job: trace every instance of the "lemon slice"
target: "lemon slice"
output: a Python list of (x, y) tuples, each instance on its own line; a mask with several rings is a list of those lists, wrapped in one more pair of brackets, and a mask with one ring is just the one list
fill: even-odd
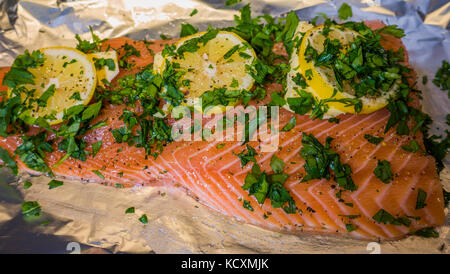
[[(176, 57), (170, 56), (165, 59), (160, 57), (155, 57), (155, 69), (160, 71), (164, 66), (166, 59), (170, 62), (179, 64), (176, 69), (186, 73), (179, 78), (180, 85), (180, 90), (185, 93), (186, 100), (186, 104), (202, 111), (201, 106), (196, 99), (206, 92), (218, 88), (224, 88), (228, 90), (250, 90), (254, 83), (254, 79), (247, 71), (246, 66), (252, 64), (256, 57), (256, 54), (249, 44), (235, 33), (223, 31), (219, 31), (216, 37), (210, 40), (206, 44), (198, 43), (199, 49), (195, 52), (184, 52), (183, 57)], [(207, 32), (201, 32), (196, 34), (183, 38), (176, 43), (176, 50), (184, 44), (190, 40), (204, 35)], [(206, 111), (211, 114), (223, 112), (227, 106), (215, 106)]]
[(28, 115), (34, 118), (44, 117), (50, 125), (62, 122), (64, 111), (72, 106), (82, 104), (87, 105), (93, 96), (96, 87), (97, 79), (96, 71), (93, 63), (89, 57), (83, 53), (73, 48), (65, 47), (51, 47), (40, 49), (45, 59), (43, 64), (38, 67), (29, 69), (29, 72), (33, 74), (35, 83), (24, 85), (28, 90), (36, 89), (33, 96), (36, 101), (45, 97), (45, 102), (32, 102)]
[[(308, 29), (305, 34), (297, 53), (291, 55), (291, 65), (293, 75), (300, 72), (304, 77), (306, 71), (311, 70), (311, 77), (306, 77), (306, 82), (308, 86), (307, 90), (318, 100), (331, 98), (337, 86), (337, 82), (333, 71), (325, 67), (316, 67), (313, 61), (309, 62), (306, 60), (305, 53), (308, 44), (316, 50), (320, 54), (324, 49), (323, 45), (326, 38), (322, 33), (323, 26), (319, 26)], [(375, 98), (366, 96), (360, 98), (363, 105), (360, 114), (365, 114), (373, 112), (384, 107), (388, 104), (389, 97), (393, 96), (396, 86), (395, 84), (392, 89), (383, 95)], [(344, 28), (331, 27), (328, 36), (331, 39), (338, 39), (343, 46), (343, 52), (345, 52), (346, 47), (360, 34), (354, 31)], [(345, 106), (345, 104), (338, 102), (327, 102), (329, 109), (325, 117), (335, 116), (342, 113), (355, 113), (354, 106)], [(355, 98), (353, 89), (349, 85), (344, 83), (343, 91), (335, 93), (334, 99)], [(288, 77), (288, 90), (287, 97), (292, 96), (294, 98), (296, 93), (293, 88), (292, 80)]]
[(96, 68), (97, 74), (97, 81), (99, 86), (104, 87), (105, 85), (104, 80), (108, 81), (106, 82), (111, 82), (119, 73), (119, 71), (118, 56), (116, 51), (109, 51), (105, 52), (99, 52), (88, 54), (88, 56), (95, 64), (95, 60), (100, 59), (104, 59), (106, 60), (111, 59), (114, 64), (114, 68), (110, 67), (106, 65), (101, 67), (102, 68)]

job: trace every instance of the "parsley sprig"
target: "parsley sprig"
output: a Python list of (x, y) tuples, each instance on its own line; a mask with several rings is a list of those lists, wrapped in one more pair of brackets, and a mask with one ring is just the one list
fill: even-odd
[(331, 143), (334, 138), (327, 137), (325, 144), (325, 146), (321, 143), (311, 134), (303, 133), (302, 142), (303, 147), (301, 149), (300, 154), (305, 160), (304, 168), (306, 173), (301, 182), (305, 182), (314, 179), (323, 179), (331, 180), (331, 170), (334, 174), (334, 179), (337, 183), (340, 186), (347, 190), (353, 191), (357, 189), (357, 186), (355, 185), (351, 176), (352, 172), (351, 168), (348, 164), (344, 164), (341, 162), (339, 154), (331, 149)]

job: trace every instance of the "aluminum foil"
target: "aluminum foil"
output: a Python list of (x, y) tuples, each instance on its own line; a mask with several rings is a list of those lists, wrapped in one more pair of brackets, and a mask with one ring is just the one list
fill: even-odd
[[(434, 239), (425, 239), (414, 236), (398, 241), (377, 243), (351, 239), (347, 237), (304, 234), (294, 235), (269, 231), (250, 225), (239, 223), (212, 211), (190, 198), (182, 191), (160, 187), (121, 189), (65, 180), (64, 186), (49, 191), (46, 177), (12, 176), (8, 170), (2, 168), (0, 179), (0, 252), (65, 253), (103, 253), (107, 252), (146, 253), (152, 252), (159, 253), (450, 253), (449, 217), (446, 225), (438, 229), (441, 237)], [(0, 4), (0, 66), (9, 66), (16, 55), (26, 50), (58, 45), (75, 46), (74, 34), (79, 33), (83, 39), (90, 39), (89, 25), (103, 38), (125, 36), (135, 39), (159, 39), (161, 34), (173, 37), (178, 37), (181, 23), (188, 22), (204, 30), (210, 24), (215, 27), (233, 25), (233, 17), (248, 0), (229, 8), (220, 0), (200, 1), (155, 0), (149, 1), (105, 0), (67, 1), (28, 1), (2, 0)], [(447, 94), (434, 87), (430, 80), (426, 86), (421, 85), (421, 77), (426, 74), (431, 81), (442, 60), (450, 60), (450, 2), (433, 0), (399, 1), (362, 0), (358, 1), (345, 1), (353, 7), (354, 21), (379, 19), (388, 24), (396, 24), (405, 30), (406, 35), (403, 39), (409, 54), (411, 64), (418, 73), (420, 88), (424, 91), (423, 107), (434, 119), (433, 133), (441, 133), (448, 129), (444, 118), (450, 111)], [(252, 12), (257, 15), (268, 13), (274, 16), (282, 16), (290, 10), (295, 10), (301, 20), (311, 20), (319, 11), (335, 19), (342, 1), (266, 0), (262, 1), (251, 1)], [(38, 200), (45, 215), (38, 220), (26, 220), (22, 217), (20, 205), (24, 201)], [(441, 174), (441, 179), (449, 190), (449, 161), (447, 157), (446, 168)], [(138, 221), (138, 217), (146, 213), (150, 222), (145, 226)], [(24, 190), (23, 183), (26, 179), (34, 183), (31, 188)], [(133, 205), (136, 209), (136, 214), (125, 214), (125, 210)], [(199, 11), (195, 16), (189, 17), (194, 8)], [(47, 220), (52, 221), (44, 226), (39, 224)]]

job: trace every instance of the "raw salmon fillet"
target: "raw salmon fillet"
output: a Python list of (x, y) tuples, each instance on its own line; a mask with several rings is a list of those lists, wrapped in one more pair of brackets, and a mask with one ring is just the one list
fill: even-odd
[[(125, 186), (163, 184), (183, 187), (203, 204), (226, 215), (241, 221), (273, 230), (281, 230), (294, 233), (304, 231), (349, 234), (353, 237), (368, 239), (397, 239), (422, 228), (444, 225), (445, 219), (443, 194), (433, 157), (418, 153), (407, 152), (400, 148), (414, 139), (423, 147), (423, 135), (417, 132), (414, 136), (398, 136), (393, 129), (383, 134), (390, 112), (385, 108), (368, 115), (341, 115), (339, 124), (331, 123), (326, 120), (312, 120), (307, 116), (295, 115), (298, 123), (292, 130), (280, 133), (279, 148), (276, 152), (261, 152), (261, 143), (256, 141), (248, 143), (258, 151), (257, 161), (262, 170), (270, 170), (270, 159), (274, 153), (287, 164), (283, 171), (291, 176), (284, 185), (295, 201), (300, 213), (288, 214), (280, 208), (273, 209), (268, 198), (262, 206), (242, 188), (246, 174), (251, 170), (251, 163), (242, 168), (239, 158), (234, 154), (245, 150), (241, 142), (194, 141), (173, 142), (164, 147), (164, 151), (156, 158), (145, 158), (144, 149), (116, 143), (110, 131), (124, 125), (120, 119), (124, 106), (106, 104), (94, 122), (106, 119), (108, 125), (90, 132), (84, 138), (89, 144), (102, 139), (103, 146), (95, 158), (90, 157), (84, 162), (70, 158), (52, 170), (59, 177), (111, 184), (121, 183)], [(341, 161), (350, 165), (353, 171), (352, 177), (358, 188), (355, 192), (343, 191), (341, 198), (352, 207), (340, 202), (336, 195), (340, 189), (334, 181), (320, 180), (311, 180), (305, 183), (299, 183), (305, 161), (300, 155), (302, 133), (312, 133), (322, 144), (328, 136), (333, 137), (332, 148), (340, 154)], [(153, 63), (153, 58), (148, 49), (159, 52), (167, 41), (155, 41), (150, 45), (124, 38), (116, 38), (105, 43), (118, 50), (126, 41), (136, 47), (141, 53), (141, 57), (132, 57), (132, 61), (138, 68)], [(409, 227), (376, 223), (372, 218), (382, 208), (395, 217), (415, 216)], [(394, 175), (392, 183), (384, 184), (373, 173), (378, 159), (390, 161)], [(0, 146), (12, 153), (20, 143), (20, 138), (14, 136), (0, 139)], [(427, 192), (426, 207), (415, 210), (418, 188)], [(281, 108), (279, 115), (280, 128), (288, 122), (294, 114)], [(384, 142), (379, 145), (370, 144), (364, 137), (365, 133), (384, 137)], [(402, 46), (401, 40), (385, 36), (384, 47), (395, 48)], [(54, 164), (65, 154), (56, 150), (47, 156), (49, 167)], [(349, 222), (345, 215), (361, 215), (350, 222), (358, 228), (348, 233), (345, 224)], [(244, 209), (242, 199), (250, 201), (255, 211)], [(272, 84), (267, 87), (269, 92), (280, 89), (280, 85)], [(17, 158), (19, 167), (24, 171), (36, 173), (26, 168)], [(94, 174), (91, 170), (100, 170), (105, 180)], [(124, 70), (118, 77), (135, 72)], [(1, 69), (1, 79), (8, 69)], [(215, 147), (220, 143), (226, 144), (221, 149)], [(271, 212), (267, 219), (262, 216)], [(378, 23), (372, 24), (376, 28)]]

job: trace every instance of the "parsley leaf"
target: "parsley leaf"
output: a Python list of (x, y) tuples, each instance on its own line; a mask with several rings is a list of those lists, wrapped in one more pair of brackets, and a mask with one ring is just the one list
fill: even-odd
[(365, 133), (364, 137), (367, 141), (375, 145), (377, 145), (383, 141), (385, 139), (382, 137), (376, 137), (372, 135), (366, 134)]
[(38, 105), (41, 107), (45, 107), (47, 106), (47, 102), (49, 98), (53, 96), (55, 92), (55, 86), (56, 85), (52, 84), (47, 89), (38, 99)]
[(102, 146), (102, 141), (98, 141), (92, 144), (92, 157), (95, 157), (101, 148)]
[(432, 227), (428, 228), (424, 228), (416, 231), (412, 234), (414, 235), (426, 238), (439, 238), (439, 233)]
[(64, 184), (62, 181), (56, 180), (52, 180), (48, 183), (49, 189), (53, 189), (61, 186)]
[(76, 40), (78, 41), (78, 46), (77, 44), (76, 48), (84, 53), (92, 53), (101, 51), (101, 44), (106, 40), (102, 40), (96, 35), (95, 35), (91, 26), (89, 26), (93, 42), (90, 42), (86, 40), (82, 40), (78, 34), (75, 35)]
[(353, 224), (345, 224), (346, 228), (348, 232), (351, 232), (357, 229), (356, 228)]
[(421, 148), (419, 144), (418, 144), (416, 140), (412, 140), (407, 146), (402, 146), (402, 149), (409, 152), (416, 152), (420, 150), (421, 150)]
[(256, 163), (255, 155), (256, 157), (257, 155), (257, 154), (256, 150), (252, 147), (250, 145), (246, 144), (246, 151), (247, 149), (246, 153), (245, 150), (241, 151), (241, 152), (235, 156), (238, 156), (241, 161), (241, 167), (243, 167), (245, 166), (251, 161), (255, 163)]
[(25, 181), (24, 184), (24, 189), (29, 189), (32, 185), (33, 184), (29, 181)]
[(180, 37), (183, 37), (187, 36), (192, 35), (198, 32), (198, 29), (196, 28), (190, 24), (182, 24), (181, 26), (181, 30)]
[(247, 209), (248, 210), (253, 212), (254, 210), (249, 201), (245, 200), (243, 202), (243, 208)]
[(105, 178), (102, 173), (98, 170), (92, 170), (93, 173), (102, 179), (105, 180)]
[(143, 214), (139, 219), (140, 222), (144, 224), (147, 224), (148, 222), (148, 218), (146, 214)]
[(398, 26), (396, 25), (389, 25), (382, 28), (375, 30), (379, 33), (381, 33), (391, 35), (398, 38), (401, 38), (405, 36), (404, 31), (403, 29), (398, 28)]
[(283, 169), (285, 165), (284, 161), (279, 158), (274, 154), (271, 158), (270, 163), (270, 165), (272, 169), (275, 173), (282, 173)]
[(198, 10), (196, 9), (194, 9), (191, 13), (190, 15), (191, 17), (198, 13)]
[(10, 70), (6, 73), (3, 79), (3, 84), (10, 88), (14, 88), (20, 85), (27, 84), (34, 84), (33, 80), (34, 76), (27, 70), (30, 68), (35, 68), (44, 63), (45, 58), (42, 53), (38, 50), (34, 51), (30, 54), (28, 50), (25, 50), (24, 54), (17, 56), (12, 65)]
[(95, 58), (95, 57), (93, 58), (96, 69), (101, 69), (106, 66), (108, 69), (108, 70), (112, 71), (116, 69), (116, 66), (114, 60), (110, 58), (104, 59), (106, 58)]
[(41, 207), (37, 201), (28, 201), (26, 202), (25, 202), (21, 205), (22, 213), (24, 217), (36, 217), (41, 215)]
[(421, 189), (419, 187), (418, 191), (418, 195), (417, 197), (415, 209), (421, 209), (425, 207), (426, 206), (425, 202), (427, 195), (427, 193)]
[(225, 6), (229, 7), (237, 4), (238, 3), (239, 3), (243, 0), (228, 0), (225, 2)]
[(397, 225), (406, 225), (408, 228), (411, 222), (408, 218), (402, 217), (396, 218), (394, 217), (389, 213), (383, 209), (380, 209), (373, 217), (374, 220), (378, 223), (388, 224)]
[(103, 102), (99, 101), (95, 103), (88, 106), (83, 112), (81, 120), (87, 120), (89, 119), (97, 116), (101, 108)]
[(330, 180), (332, 170), (334, 173), (334, 179), (338, 184), (340, 186), (347, 190), (353, 191), (357, 189), (357, 187), (354, 183), (351, 176), (352, 171), (350, 165), (341, 163), (339, 154), (333, 151), (330, 146), (333, 138), (327, 137), (325, 146), (320, 143), (312, 134), (303, 133), (302, 140), (302, 147), (299, 154), (306, 160), (304, 167), (306, 174), (301, 182), (304, 182), (313, 179), (320, 179), (324, 178)]
[(352, 7), (345, 3), (343, 3), (339, 9), (338, 12), (339, 19), (344, 20), (349, 19), (347, 18), (352, 17)]
[(281, 131), (284, 131), (285, 132), (289, 131), (294, 128), (296, 124), (296, 119), (294, 115), (289, 121), (289, 122), (284, 125)]
[(448, 97), (450, 100), (450, 63), (445, 60), (443, 60), (441, 66), (437, 71), (432, 82), (443, 91), (448, 91)]
[(18, 168), (17, 164), (10, 156), (8, 151), (0, 147), (0, 158), (6, 166), (10, 168), (15, 175), (19, 174), (18, 173)]
[(376, 177), (380, 179), (383, 183), (387, 184), (394, 179), (393, 178), (394, 175), (393, 175), (391, 167), (390, 162), (383, 160), (382, 161), (378, 160), (378, 163), (376, 168), (375, 168), (373, 173), (374, 173)]
[(447, 192), (443, 187), (444, 206), (446, 207), (448, 206), (450, 199), (450, 192)]

